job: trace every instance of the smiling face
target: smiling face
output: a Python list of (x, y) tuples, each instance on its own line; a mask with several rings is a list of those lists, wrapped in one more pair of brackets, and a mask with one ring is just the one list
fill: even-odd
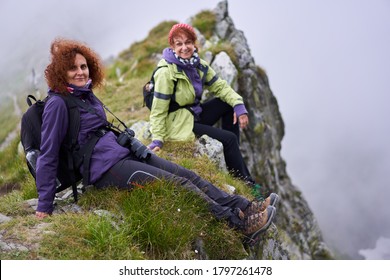
[(70, 84), (74, 85), (78, 87), (82, 87), (88, 82), (89, 76), (89, 69), (87, 63), (87, 62), (84, 56), (80, 54), (76, 54), (74, 63), (72, 67), (67, 72), (67, 80), (68, 84)]
[(188, 59), (191, 58), (195, 50), (195, 44), (193, 40), (188, 37), (183, 33), (181, 33), (181, 34), (173, 38), (173, 44), (171, 44), (171, 48), (174, 50), (177, 55), (184, 59)]

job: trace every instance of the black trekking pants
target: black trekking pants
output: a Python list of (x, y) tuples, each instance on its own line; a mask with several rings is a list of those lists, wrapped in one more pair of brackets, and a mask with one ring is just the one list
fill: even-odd
[(152, 156), (145, 162), (141, 161), (135, 157), (131, 156), (121, 160), (103, 175), (95, 184), (96, 187), (101, 188), (115, 186), (125, 189), (132, 189), (134, 186), (157, 180), (168, 180), (176, 184), (196, 193), (200, 196), (208, 203), (210, 210), (217, 219), (227, 219), (230, 226), (236, 228), (242, 228), (243, 222), (238, 217), (238, 208), (244, 211), (250, 202), (244, 197), (237, 195), (230, 195), (199, 176), (195, 173), (181, 166), (152, 154)]
[[(228, 170), (235, 176), (249, 183), (255, 184), (246, 165), (242, 156), (239, 146), (239, 132), (240, 134), (238, 120), (236, 124), (233, 124), (233, 116), (234, 112), (232, 107), (218, 98), (215, 98), (202, 104), (202, 112), (200, 116), (200, 120), (195, 122), (194, 125), (193, 131), (197, 137), (199, 137), (205, 134), (212, 138), (221, 142), (223, 146), (225, 159)], [(221, 119), (222, 125), (222, 129), (213, 126)]]

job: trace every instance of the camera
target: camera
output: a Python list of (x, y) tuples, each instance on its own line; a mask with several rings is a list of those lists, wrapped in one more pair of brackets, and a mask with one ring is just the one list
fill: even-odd
[(120, 133), (117, 139), (117, 143), (122, 146), (128, 148), (134, 153), (136, 157), (142, 160), (147, 160), (145, 159), (151, 158), (150, 157), (152, 153), (144, 144), (134, 137), (135, 135), (134, 131), (128, 128), (127, 128), (122, 132)]

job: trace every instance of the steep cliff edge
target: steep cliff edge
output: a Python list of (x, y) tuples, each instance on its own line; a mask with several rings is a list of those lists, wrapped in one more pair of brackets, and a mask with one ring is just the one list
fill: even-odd
[[(230, 42), (234, 49), (236, 57), (235, 65), (238, 71), (236, 82), (231, 83), (244, 98), (249, 114), (250, 124), (249, 129), (244, 130), (241, 142), (242, 150), (252, 174), (267, 188), (281, 195), (281, 201), (278, 206), (278, 212), (275, 227), (271, 228), (256, 248), (252, 250), (254, 257), (277, 259), (283, 258), (294, 259), (322, 259), (331, 258), (331, 253), (324, 242), (317, 222), (305, 199), (299, 189), (293, 185), (286, 171), (286, 165), (281, 155), (281, 144), (284, 134), (284, 123), (278, 107), (277, 101), (270, 88), (267, 75), (255, 63), (243, 32), (236, 29), (233, 22), (228, 13), (228, 1), (221, 1), (213, 11), (216, 15), (215, 34), (212, 39), (214, 45), (224, 41)], [(227, 69), (225, 66), (219, 69)]]

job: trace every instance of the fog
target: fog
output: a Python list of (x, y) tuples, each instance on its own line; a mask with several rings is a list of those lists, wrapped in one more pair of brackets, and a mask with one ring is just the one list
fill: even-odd
[[(328, 0), (267, 1), (263, 0), (229, 0), (229, 12), (237, 29), (242, 30), (247, 39), (256, 63), (267, 71), (271, 88), (278, 101), (286, 127), (286, 134), (282, 144), (282, 155), (287, 163), (287, 170), (293, 182), (303, 193), (317, 218), (327, 243), (344, 258), (390, 258), (390, 207), (388, 201), (390, 197), (390, 131), (388, 122), (390, 117), (388, 81), (390, 60), (390, 0)], [(204, 9), (214, 9), (219, 1), (215, 0), (193, 1), (136, 1), (114, 0), (109, 1), (43, 0), (0, 0), (0, 80), (2, 87), (0, 98), (10, 91), (21, 80), (26, 79), (34, 67), (38, 77), (42, 78), (42, 70), (48, 60), (50, 42), (56, 37), (65, 37), (84, 41), (105, 58), (116, 55), (136, 41), (143, 40), (151, 28), (164, 20), (184, 21)], [(378, 245), (380, 250), (373, 250)]]

